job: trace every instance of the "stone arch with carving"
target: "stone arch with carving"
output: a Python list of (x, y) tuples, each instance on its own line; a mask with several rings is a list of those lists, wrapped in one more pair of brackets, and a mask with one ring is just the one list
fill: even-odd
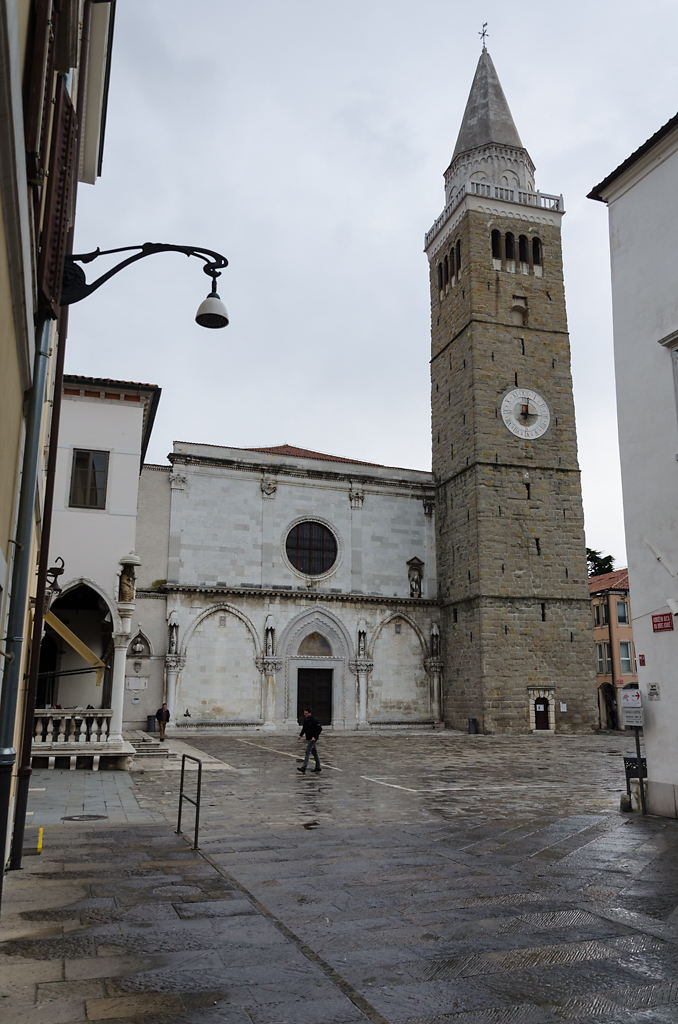
[[(356, 659), (354, 644), (346, 625), (333, 613), (321, 607), (314, 607), (296, 616), (282, 631), (277, 649), (284, 666), (284, 686), (277, 702), (276, 717), (281, 718), (290, 726), (297, 724), (297, 681), (299, 668), (332, 669), (332, 727), (355, 728), (357, 713), (355, 683), (349, 668), (350, 663)], [(299, 649), (304, 639), (314, 632), (326, 638), (331, 647), (331, 655), (324, 657), (299, 655)]]
[[(403, 612), (395, 611), (383, 618), (376, 628), (370, 643), (370, 658), (373, 664), (368, 691), (367, 710), (368, 722), (375, 724), (388, 724), (429, 723), (434, 720), (432, 681), (427, 668), (429, 648), (427, 639), (418, 623), (409, 615)], [(388, 642), (387, 631), (389, 626), (393, 626), (393, 640)]]
[(186, 629), (183, 639), (180, 643), (180, 654), (186, 655), (191, 638), (199, 625), (207, 618), (215, 614), (223, 613), (232, 615), (239, 619), (245, 625), (251, 636), (257, 659), (262, 653), (262, 645), (257, 631), (251, 619), (239, 609), (225, 602), (221, 602), (209, 606), (197, 615)]
[(239, 609), (226, 602), (217, 602), (202, 610), (193, 620), (179, 639), (181, 669), (176, 682), (175, 707), (185, 707), (195, 725), (201, 721), (211, 724), (238, 725), (260, 725), (263, 721), (264, 699), (264, 677), (261, 669), (262, 643), (253, 621)]
[(130, 658), (136, 657), (131, 649), (138, 637), (145, 644), (148, 650), (144, 653), (143, 657), (154, 657), (154, 652), (152, 642), (148, 634), (139, 626), (131, 634), (131, 638), (128, 644), (128, 651), (127, 656)]

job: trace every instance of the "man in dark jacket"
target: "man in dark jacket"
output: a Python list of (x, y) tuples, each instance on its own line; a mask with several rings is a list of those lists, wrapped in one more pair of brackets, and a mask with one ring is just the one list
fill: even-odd
[(157, 711), (155, 717), (159, 724), (160, 740), (164, 742), (166, 725), (170, 718), (170, 713), (166, 703), (163, 703), (161, 707)]
[(311, 771), (319, 773), (321, 769), (320, 761), (318, 755), (316, 745), (317, 740), (322, 730), (322, 726), (313, 716), (310, 708), (306, 707), (303, 710), (303, 721), (299, 738), (305, 737), (306, 741), (306, 747), (304, 760), (301, 766), (296, 768), (299, 772), (305, 773), (308, 763), (311, 753), (315, 760), (315, 768)]

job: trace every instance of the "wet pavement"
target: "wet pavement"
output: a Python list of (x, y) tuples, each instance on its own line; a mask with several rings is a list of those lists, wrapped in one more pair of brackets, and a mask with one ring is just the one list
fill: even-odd
[[(443, 733), (332, 736), (322, 733), (322, 774), (297, 774), (301, 745), (294, 737), (263, 733), (202, 735), (167, 741), (170, 749), (204, 758), (198, 851), (192, 851), (194, 808), (184, 803), (182, 836), (176, 834), (180, 760), (152, 764), (129, 774), (41, 771), (32, 775), (29, 840), (44, 826), (43, 853), (24, 858), (24, 870), (7, 874), (0, 927), (0, 1019), (17, 1024), (79, 1024), (90, 1021), (196, 1024), (445, 1024), (548, 1024), (559, 1021), (617, 1024), (678, 1021), (678, 822), (619, 812), (619, 796), (625, 789), (622, 756), (635, 753), (631, 736), (493, 738)], [(185, 779), (188, 795), (195, 796), (197, 773), (189, 761)]]

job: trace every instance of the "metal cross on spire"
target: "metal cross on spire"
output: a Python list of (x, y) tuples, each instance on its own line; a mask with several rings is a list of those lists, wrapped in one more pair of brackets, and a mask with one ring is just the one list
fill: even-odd
[(483, 50), (487, 49), (486, 48), (485, 41), (489, 33), (487, 31), (487, 22), (484, 22), (482, 26), (482, 30), (478, 33), (481, 38), (482, 42)]

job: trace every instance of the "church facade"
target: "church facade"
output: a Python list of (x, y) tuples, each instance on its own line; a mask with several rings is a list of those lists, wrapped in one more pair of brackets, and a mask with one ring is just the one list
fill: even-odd
[[(309, 704), (323, 723), (339, 729), (399, 725), (433, 725), (442, 722), (440, 640), (435, 553), (434, 490), (430, 473), (364, 464), (286, 446), (271, 449), (245, 450), (178, 442), (170, 457), (171, 467), (145, 466), (141, 476), (137, 544), (141, 560), (137, 590), (137, 614), (149, 651), (166, 648), (166, 694), (173, 726), (295, 728), (303, 706)], [(135, 719), (134, 702), (140, 691), (129, 686), (125, 717)], [(152, 695), (158, 700), (162, 680), (148, 678)]]

